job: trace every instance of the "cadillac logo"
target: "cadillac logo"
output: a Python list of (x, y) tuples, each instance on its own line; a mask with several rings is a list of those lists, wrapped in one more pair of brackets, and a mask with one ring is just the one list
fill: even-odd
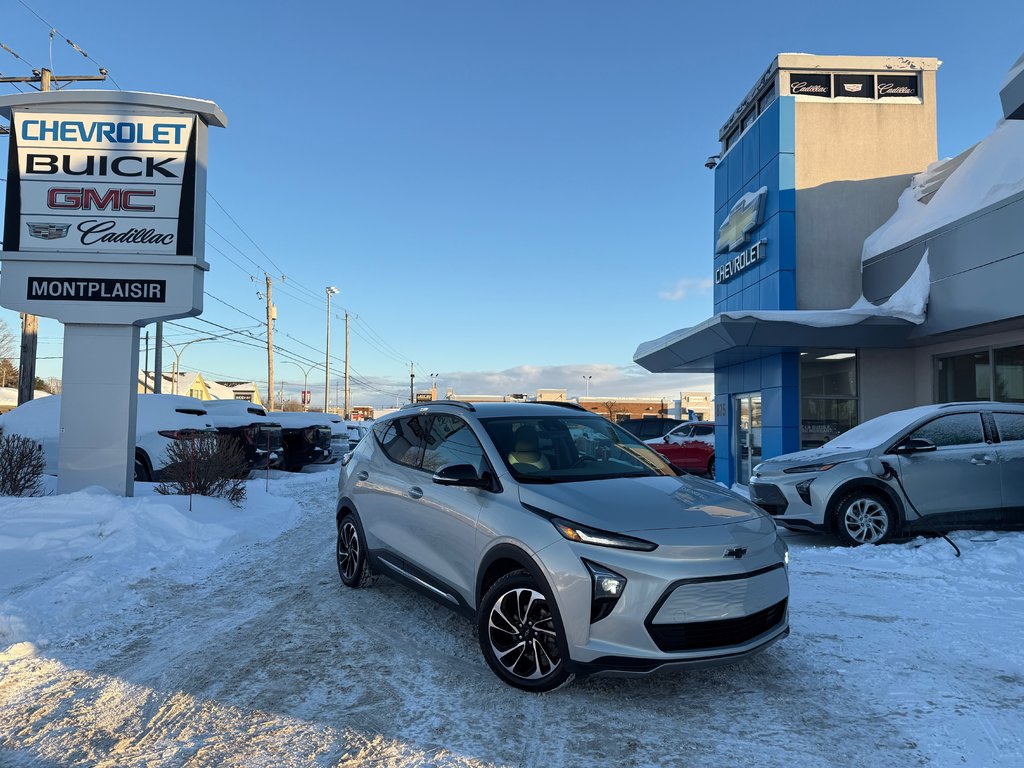
[(723, 557), (728, 558), (741, 559), (747, 552), (747, 547), (735, 547), (726, 550)]
[(29, 234), (33, 237), (45, 240), (52, 240), (64, 238), (68, 232), (70, 224), (39, 223), (27, 223)]
[(757, 227), (761, 224), (764, 202), (767, 195), (767, 187), (762, 187), (756, 191), (744, 194), (733, 207), (719, 229), (715, 252), (719, 254), (733, 251), (746, 242)]

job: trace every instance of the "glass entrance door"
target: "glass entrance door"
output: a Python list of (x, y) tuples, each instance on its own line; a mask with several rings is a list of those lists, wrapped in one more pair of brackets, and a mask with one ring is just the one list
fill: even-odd
[(748, 485), (754, 466), (761, 462), (762, 452), (761, 430), (762, 424), (761, 393), (751, 393), (735, 396), (734, 442), (736, 446), (735, 454), (737, 463), (736, 482), (742, 485)]

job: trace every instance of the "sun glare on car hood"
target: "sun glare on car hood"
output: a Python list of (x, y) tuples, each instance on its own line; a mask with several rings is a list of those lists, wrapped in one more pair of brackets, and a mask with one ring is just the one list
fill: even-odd
[(583, 525), (625, 533), (649, 530), (691, 528), (731, 524), (757, 518), (760, 513), (744, 500), (707, 482), (691, 478), (661, 477), (619, 478), (547, 485), (520, 486), (520, 498), (523, 503)]

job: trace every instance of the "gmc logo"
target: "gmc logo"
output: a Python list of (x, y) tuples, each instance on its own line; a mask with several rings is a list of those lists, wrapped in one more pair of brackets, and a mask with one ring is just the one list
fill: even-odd
[(156, 190), (112, 188), (101, 194), (96, 188), (77, 187), (75, 188), (51, 188), (48, 192), (47, 205), (50, 209), (63, 210), (99, 210), (145, 212), (155, 212), (155, 205), (143, 202), (136, 202), (135, 198), (155, 198)]

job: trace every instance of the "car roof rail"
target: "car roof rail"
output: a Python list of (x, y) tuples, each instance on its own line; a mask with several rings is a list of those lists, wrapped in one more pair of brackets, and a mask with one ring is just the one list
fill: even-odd
[(577, 403), (568, 401), (535, 401), (537, 404), (550, 405), (582, 411), (589, 413), (592, 412)]
[(403, 405), (400, 410), (435, 405), (449, 405), (462, 408), (471, 411), (477, 410), (472, 403), (466, 401), (450, 400), (436, 400), (416, 402)]

